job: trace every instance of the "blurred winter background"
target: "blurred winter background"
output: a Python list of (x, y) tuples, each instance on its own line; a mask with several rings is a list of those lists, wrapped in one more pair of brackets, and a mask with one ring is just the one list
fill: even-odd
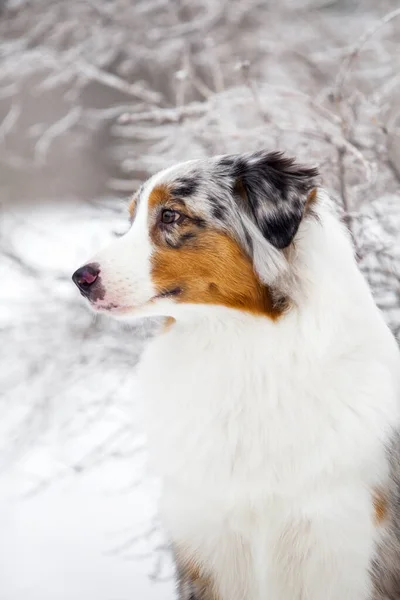
[(353, 234), (360, 264), (395, 334), (400, 334), (400, 13), (398, 0), (99, 0), (1, 0), (0, 5), (0, 397), (0, 600), (69, 600), (73, 598), (104, 600), (168, 600), (174, 598), (172, 567), (156, 514), (158, 482), (146, 469), (146, 441), (138, 419), (134, 367), (149, 332), (146, 326), (127, 327), (90, 315), (70, 281), (71, 272), (110, 238), (126, 231), (126, 199), (146, 176), (176, 161), (214, 154), (262, 148), (284, 149), (306, 161), (319, 164), (326, 187), (332, 192)]

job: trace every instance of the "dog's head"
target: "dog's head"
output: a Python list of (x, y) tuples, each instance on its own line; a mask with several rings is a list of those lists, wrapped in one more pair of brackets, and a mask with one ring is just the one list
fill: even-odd
[(302, 167), (280, 153), (257, 152), (252, 154), (230, 155), (179, 164), (155, 175), (142, 186), (130, 203), (131, 229), (74, 274), (73, 279), (94, 309), (122, 316), (153, 314), (174, 317), (184, 306), (223, 305), (276, 318), (284, 308), (285, 294), (279, 287), (287, 272), (289, 250), (303, 218), (309, 211), (315, 195), (317, 169)]

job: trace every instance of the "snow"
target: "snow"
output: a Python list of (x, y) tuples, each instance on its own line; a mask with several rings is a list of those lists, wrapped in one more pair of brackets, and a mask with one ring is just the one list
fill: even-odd
[[(110, 600), (129, 600), (134, 597), (152, 600), (162, 597), (168, 600), (173, 598), (172, 584), (153, 584), (149, 576), (154, 569), (155, 539), (151, 537), (138, 549), (137, 556), (114, 551), (116, 540), (125, 539), (130, 529), (136, 534), (144, 528), (154, 509), (154, 495), (151, 489), (137, 490), (131, 494), (110, 493), (108, 488), (112, 485), (112, 476), (104, 485), (105, 473), (100, 473), (95, 476), (53, 486), (41, 494), (29, 499), (20, 498), (16, 490), (18, 483), (9, 477), (3, 482), (1, 490), (3, 496), (5, 486), (8, 490), (7, 497), (2, 499), (0, 523), (2, 538), (0, 554), (1, 596), (8, 600), (27, 598), (34, 600), (69, 600), (73, 598), (100, 598)], [(49, 457), (36, 455), (33, 461), (39, 470), (45, 468)], [(36, 471), (31, 464), (23, 473), (32, 477)]]
[[(8, 246), (36, 273), (33, 278), (9, 264), (2, 264), (1, 277), (5, 292), (2, 296), (2, 362), (1, 387), (6, 394), (2, 401), (0, 480), (0, 548), (1, 598), (8, 600), (60, 600), (83, 597), (109, 600), (173, 598), (172, 564), (156, 516), (158, 481), (147, 472), (145, 436), (140, 427), (133, 371), (147, 328), (125, 330), (119, 325), (103, 336), (98, 330), (99, 324), (83, 305), (69, 277), (85, 255), (106, 242), (108, 226), (125, 227), (123, 218), (105, 219), (104, 211), (88, 210), (84, 204), (70, 201), (59, 205), (43, 205), (29, 216), (23, 211), (10, 211), (2, 224), (3, 234), (7, 230)], [(41, 273), (39, 286), (35, 275)]]

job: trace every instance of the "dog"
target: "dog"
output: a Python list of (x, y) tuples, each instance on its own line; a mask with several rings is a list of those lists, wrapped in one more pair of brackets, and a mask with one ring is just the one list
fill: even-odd
[(152, 461), (164, 484), (160, 511), (171, 541), (177, 571), (179, 600), (363, 600), (400, 598), (400, 445), (399, 438), (400, 352), (357, 266), (349, 233), (336, 214), (332, 201), (319, 186), (318, 169), (300, 165), (282, 153), (261, 151), (184, 162), (154, 175), (137, 191), (130, 204), (131, 229), (73, 274), (73, 280), (94, 310), (125, 319), (153, 316), (166, 317), (163, 327), (146, 349), (137, 368)]

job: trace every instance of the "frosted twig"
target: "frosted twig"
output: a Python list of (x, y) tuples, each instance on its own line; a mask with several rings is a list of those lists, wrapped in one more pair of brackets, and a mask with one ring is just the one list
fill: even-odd
[(181, 107), (153, 110), (143, 112), (135, 114), (123, 114), (119, 119), (119, 123), (126, 124), (137, 123), (147, 121), (154, 122), (158, 124), (169, 123), (176, 123), (181, 121), (186, 118), (201, 116), (206, 113), (209, 108), (209, 103), (205, 102), (195, 102)]
[(74, 126), (80, 119), (82, 112), (81, 107), (72, 108), (69, 113), (56, 122), (45, 131), (36, 143), (34, 151), (35, 161), (39, 164), (44, 164), (48, 150), (55, 138), (63, 134)]
[(97, 81), (108, 87), (112, 88), (149, 104), (159, 104), (162, 99), (162, 95), (154, 91), (146, 90), (143, 86), (138, 83), (129, 84), (125, 80), (114, 74), (106, 72), (98, 67), (83, 60), (79, 60), (76, 67), (90, 79)]
[(8, 259), (15, 265), (21, 269), (24, 273), (24, 274), (36, 279), (40, 276), (40, 271), (31, 265), (27, 264), (20, 255), (8, 248), (3, 247), (1, 250), (1, 255)]
[(328, 120), (334, 124), (340, 122), (340, 118), (333, 112), (322, 106), (317, 102), (309, 95), (297, 89), (291, 88), (286, 86), (278, 85), (268, 84), (268, 87), (271, 87), (279, 91), (283, 94), (293, 95), (301, 98), (308, 104), (319, 112), (323, 116)]
[(253, 98), (255, 105), (260, 116), (262, 120), (266, 122), (269, 120), (267, 115), (264, 110), (262, 104), (259, 91), (256, 84), (250, 75), (250, 65), (249, 61), (242, 61), (235, 67), (240, 71), (242, 75), (243, 80), (245, 84), (249, 89)]
[(186, 93), (188, 86), (188, 81), (187, 73), (185, 69), (181, 69), (175, 73), (176, 90), (176, 107), (182, 107), (185, 103)]
[(6, 136), (12, 129), (16, 123), (21, 113), (21, 109), (20, 105), (15, 102), (13, 102), (7, 114), (0, 125), (0, 141), (4, 142)]
[(200, 77), (195, 74), (192, 67), (190, 67), (188, 76), (191, 81), (193, 86), (201, 95), (204, 99), (208, 99), (213, 93), (213, 92), (204, 82)]
[(85, 110), (84, 117), (89, 120), (94, 122), (98, 126), (99, 122), (107, 120), (112, 120), (120, 117), (128, 113), (133, 113), (143, 111), (146, 107), (146, 103), (138, 103), (134, 105), (128, 104), (122, 104), (102, 109), (89, 109)]
[(352, 215), (351, 215), (348, 197), (346, 185), (346, 175), (345, 170), (344, 157), (346, 153), (346, 150), (344, 146), (338, 147), (338, 160), (339, 178), (341, 199), (344, 212), (343, 218), (351, 235), (355, 249), (358, 255), (357, 239), (355, 235), (353, 230), (353, 226)]
[(369, 39), (380, 29), (385, 25), (394, 19), (400, 16), (400, 8), (398, 8), (385, 15), (371, 27), (365, 31), (363, 35), (358, 39), (349, 55), (343, 61), (337, 76), (335, 86), (336, 90), (336, 99), (339, 103), (342, 99), (342, 93), (345, 81), (353, 63), (353, 62)]
[(213, 40), (208, 37), (205, 41), (206, 46), (208, 51), (207, 55), (211, 73), (212, 74), (215, 91), (218, 93), (223, 91), (225, 87), (224, 81), (224, 77), (220, 62), (218, 58), (216, 49)]
[(18, 91), (18, 86), (16, 82), (4, 86), (0, 88), (0, 99), (5, 98), (17, 95)]

